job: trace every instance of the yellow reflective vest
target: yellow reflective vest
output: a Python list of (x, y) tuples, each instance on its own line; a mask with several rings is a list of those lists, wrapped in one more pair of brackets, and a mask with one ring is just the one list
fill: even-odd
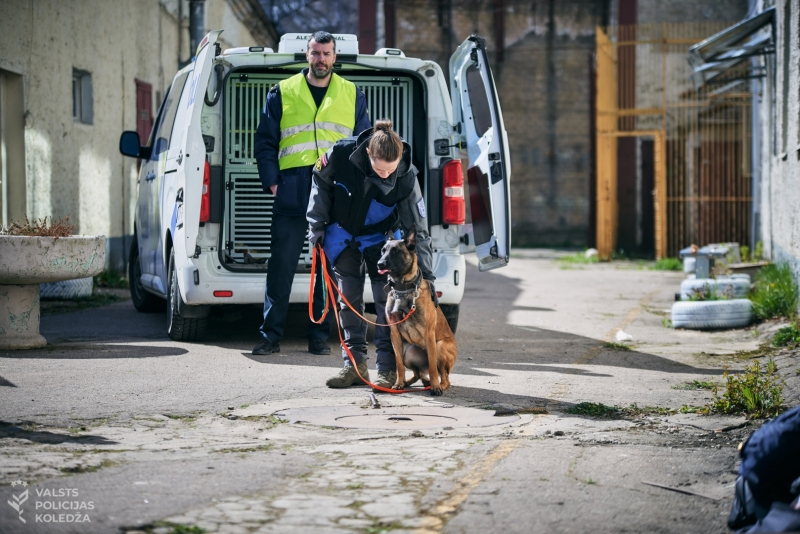
[(280, 170), (312, 165), (340, 139), (352, 136), (355, 124), (356, 85), (333, 73), (325, 96), (318, 109), (303, 74), (300, 73), (279, 82), (282, 104), (282, 115), (280, 123), (280, 136), (278, 160)]

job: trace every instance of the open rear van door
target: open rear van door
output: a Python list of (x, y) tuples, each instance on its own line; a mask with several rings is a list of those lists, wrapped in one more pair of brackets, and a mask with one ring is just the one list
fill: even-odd
[[(185, 98), (181, 98), (181, 105), (185, 105), (185, 109), (178, 111), (186, 118), (181, 124), (185, 130), (182, 134), (182, 142), (179, 146), (176, 191), (177, 211), (174, 241), (182, 239), (185, 245), (184, 251), (188, 257), (194, 256), (200, 220), (201, 197), (203, 193), (203, 187), (206, 157), (206, 151), (201, 132), (201, 117), (205, 94), (212, 71), (212, 65), (215, 55), (215, 44), (222, 30), (210, 31), (199, 44), (195, 60), (195, 65), (186, 83)], [(176, 247), (176, 254), (181, 254), (181, 247)]]
[(473, 35), (462, 43), (450, 60), (451, 94), (457, 138), (466, 146), (469, 163), (468, 170), (469, 198), (472, 220), (475, 251), (479, 261), (479, 271), (485, 271), (508, 265), (510, 249), (510, 161), (507, 138), (497, 93), (488, 61), (484, 39)]

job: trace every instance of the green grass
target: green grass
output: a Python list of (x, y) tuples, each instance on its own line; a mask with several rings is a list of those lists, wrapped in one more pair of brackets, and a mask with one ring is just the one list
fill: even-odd
[(693, 288), (688, 300), (693, 301), (708, 301), (729, 300), (733, 298), (733, 286), (728, 286), (724, 292), (718, 292), (716, 285), (704, 284), (702, 288)]
[(198, 526), (190, 525), (175, 525), (172, 530), (169, 534), (204, 534), (208, 531)]
[(103, 293), (84, 298), (79, 298), (68, 300), (43, 300), (40, 304), (40, 312), (42, 316), (52, 315), (77, 311), (84, 309), (104, 306), (125, 300), (126, 298), (111, 294)]
[(800, 328), (798, 328), (797, 323), (792, 323), (791, 325), (782, 328), (777, 331), (772, 341), (772, 345), (776, 347), (789, 347), (793, 348), (800, 345)]
[(127, 278), (126, 278), (125, 274), (114, 270), (106, 270), (93, 277), (95, 287), (117, 288), (122, 289), (126, 289), (129, 287)]
[(608, 349), (620, 351), (631, 351), (632, 349), (628, 346), (622, 343), (612, 342), (604, 342), (603, 347)]
[(788, 317), (795, 314), (798, 303), (798, 287), (793, 277), (791, 269), (788, 264), (771, 264), (764, 267), (757, 273), (755, 282), (749, 298), (753, 303), (753, 310), (756, 318), (762, 320), (778, 317)]
[(681, 271), (683, 268), (683, 264), (681, 260), (677, 258), (664, 258), (657, 260), (653, 268), (654, 270), (669, 271)]
[(599, 262), (598, 256), (595, 256), (587, 258), (584, 252), (577, 252), (570, 255), (560, 257), (556, 260), (567, 264), (593, 264)]
[(609, 406), (601, 403), (583, 402), (566, 409), (566, 412), (573, 415), (580, 415), (610, 419), (635, 418), (650, 415), (673, 415), (679, 411), (668, 408), (648, 406), (639, 407), (636, 402), (626, 407), (622, 406)]
[(686, 382), (672, 387), (672, 389), (685, 390), (712, 390), (716, 386), (715, 382), (707, 381), (692, 380), (691, 382)]
[(755, 361), (740, 374), (729, 374), (726, 369), (722, 377), (726, 380), (725, 386), (715, 386), (713, 390), (714, 397), (708, 408), (712, 412), (728, 414), (743, 414), (750, 418), (767, 418), (776, 416), (786, 409), (783, 403), (782, 393), (784, 385), (777, 372), (777, 365), (770, 357), (763, 367), (759, 361)]

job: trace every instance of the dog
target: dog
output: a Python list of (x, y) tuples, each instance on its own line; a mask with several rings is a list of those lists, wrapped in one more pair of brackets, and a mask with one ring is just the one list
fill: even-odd
[[(457, 349), (453, 333), (441, 309), (433, 301), (428, 283), (422, 277), (416, 254), (416, 230), (413, 226), (401, 240), (390, 239), (384, 246), (377, 265), (379, 274), (387, 274), (389, 281), (387, 285), (386, 320), (390, 324), (391, 340), (396, 359), (397, 377), (393, 389), (403, 389), (421, 379), (425, 386), (430, 385), (431, 395), (440, 396), (450, 385), (449, 375), (456, 361)], [(406, 367), (414, 372), (412, 379), (407, 381), (404, 376)], [(413, 308), (415, 313), (408, 315)]]

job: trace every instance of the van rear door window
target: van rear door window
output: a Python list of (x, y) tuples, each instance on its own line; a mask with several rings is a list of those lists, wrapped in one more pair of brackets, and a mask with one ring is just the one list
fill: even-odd
[(483, 136), (492, 124), (492, 117), (484, 83), (480, 70), (474, 66), (470, 66), (467, 70), (466, 76), (470, 102), (475, 124), (476, 130), (479, 137)]
[(185, 72), (178, 77), (174, 82), (168, 94), (161, 113), (160, 122), (155, 137), (151, 159), (157, 159), (159, 154), (165, 151), (169, 148), (172, 136), (176, 114), (178, 109), (178, 104), (189, 72)]

